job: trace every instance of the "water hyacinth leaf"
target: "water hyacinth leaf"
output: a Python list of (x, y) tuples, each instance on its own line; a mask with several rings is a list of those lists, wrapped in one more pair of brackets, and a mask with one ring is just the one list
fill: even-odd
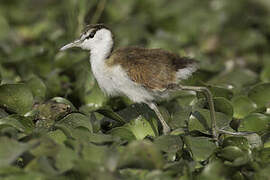
[(245, 96), (237, 96), (233, 98), (232, 101), (234, 112), (234, 113), (233, 117), (238, 119), (242, 119), (243, 118), (252, 112), (256, 110), (257, 106), (252, 100)]
[(6, 118), (1, 118), (0, 121), (0, 128), (6, 127), (7, 126), (11, 126), (17, 129), (18, 130), (23, 132), (25, 129), (23, 125), (18, 121), (18, 119), (11, 117), (4, 117)]
[(23, 170), (17, 167), (11, 166), (4, 166), (0, 168), (0, 176), (7, 176), (13, 174), (18, 174), (23, 173)]
[(132, 142), (122, 151), (119, 162), (119, 168), (126, 168), (147, 169), (158, 169), (162, 168), (164, 164), (164, 160), (161, 153), (156, 147), (154, 144), (148, 141), (142, 140), (138, 140), (140, 141), (134, 141)]
[(248, 140), (249, 145), (250, 143), (251, 149), (255, 148), (259, 148), (263, 147), (263, 143), (261, 138), (258, 134), (254, 133), (251, 133), (243, 136)]
[(75, 161), (79, 158), (77, 153), (71, 149), (63, 145), (59, 147), (59, 151), (58, 152), (55, 156), (54, 158), (55, 160), (55, 165), (58, 170), (61, 173), (71, 169), (75, 164)]
[(242, 156), (244, 156), (245, 153), (248, 153), (243, 151), (238, 147), (236, 146), (226, 146), (226, 147), (220, 150), (217, 155), (222, 158), (229, 161), (233, 161), (239, 157)]
[(32, 172), (38, 172), (49, 175), (54, 176), (58, 174), (57, 170), (53, 167), (53, 165), (49, 157), (43, 156), (39, 156), (41, 157), (36, 158), (29, 163), (27, 165), (25, 168), (26, 171)]
[(94, 86), (90, 91), (87, 92), (83, 98), (83, 102), (86, 104), (89, 109), (89, 110), (93, 111), (97, 110), (101, 108), (105, 105), (108, 100), (108, 98), (100, 89), (97, 84), (96, 82)]
[(183, 144), (182, 140), (180, 136), (170, 135), (165, 135), (157, 137), (154, 141), (154, 143), (161, 151), (169, 153), (175, 153), (181, 149), (183, 145)]
[(184, 139), (184, 141), (188, 148), (191, 150), (193, 159), (196, 161), (203, 161), (207, 159), (214, 151), (216, 148), (216, 146), (214, 142), (212, 142), (210, 138), (203, 137), (199, 137), (185, 136)]
[(56, 143), (60, 144), (64, 144), (65, 140), (67, 140), (67, 136), (60, 130), (54, 130), (56, 131), (51, 131), (47, 133), (47, 136), (53, 139)]
[[(77, 131), (74, 129), (81, 127), (86, 128), (88, 131), (88, 133), (92, 133), (93, 131), (92, 125), (89, 118), (86, 116), (82, 114), (78, 113), (72, 113), (60, 120), (61, 121), (56, 122), (55, 127), (60, 128), (64, 133), (68, 133), (66, 135), (74, 137)], [(78, 131), (80, 131), (79, 129)]]
[(7, 110), (20, 114), (22, 114), (22, 115), (31, 110), (32, 107), (34, 102), (33, 96), (31, 92), (27, 87), (26, 85), (22, 84), (5, 84), (0, 86), (0, 106), (7, 108)]
[[(46, 156), (53, 157), (59, 152), (59, 148), (60, 144), (56, 143), (57, 142), (52, 139), (48, 137), (50, 136), (43, 136), (43, 137), (38, 139), (38, 146), (30, 150), (30, 153), (36, 157), (44, 157)], [(30, 142), (33, 141), (32, 139)]]
[(132, 131), (131, 131), (125, 127), (118, 127), (111, 129), (109, 132), (112, 136), (119, 137), (124, 140), (130, 141), (135, 140), (136, 140), (136, 138)]
[(48, 97), (52, 97), (59, 96), (59, 94), (63, 93), (61, 85), (61, 78), (59, 74), (60, 73), (56, 71), (56, 72), (51, 73), (47, 78), (45, 82), (46, 88), (47, 86)]
[[(215, 97), (221, 97), (225, 98), (229, 100), (233, 97), (233, 93), (231, 89), (220, 86), (218, 86), (208, 85), (207, 87), (211, 92), (214, 98)], [(205, 97), (202, 93), (198, 93), (198, 97), (200, 98), (204, 98)]]
[(9, 138), (5, 137), (0, 137), (0, 167), (9, 165), (14, 162), (17, 158), (25, 152), (32, 148), (37, 144), (36, 142), (32, 143), (21, 143)]
[(250, 149), (250, 143), (249, 145), (248, 141), (245, 137), (241, 137), (231, 136), (226, 138), (225, 138), (223, 142), (222, 147), (233, 146), (235, 146), (241, 149), (242, 150), (246, 150)]
[(207, 83), (221, 85), (229, 85), (236, 88), (236, 90), (244, 86), (245, 85), (251, 84), (257, 81), (257, 74), (252, 71), (251, 71), (247, 69), (239, 68), (237, 69), (231, 69), (233, 70), (226, 73), (223, 73), (217, 76), (216, 76)]
[[(211, 122), (210, 114), (209, 110), (197, 108), (194, 112), (190, 119), (188, 123), (188, 127), (189, 131), (198, 130), (204, 133), (208, 133), (210, 132)], [(231, 130), (229, 127), (230, 122), (232, 118), (223, 113), (217, 112), (216, 111), (216, 115), (217, 127), (224, 129)]]
[(201, 174), (200, 174), (198, 179), (203, 180), (218, 180), (216, 179), (222, 180), (226, 180), (226, 174), (228, 174), (230, 170), (220, 161), (214, 161), (210, 163), (203, 169), (203, 170)]
[(10, 29), (9, 24), (6, 18), (1, 14), (0, 15), (0, 28), (1, 26), (0, 35), (1, 33), (0, 38), (0, 40), (2, 40), (6, 38), (5, 34), (8, 34), (9, 30)]
[(41, 101), (45, 99), (46, 95), (46, 91), (47, 89), (45, 84), (44, 83), (39, 77), (35, 76), (33, 77), (26, 82), (27, 87), (31, 90), (32, 93), (35, 100), (36, 101)]
[(264, 82), (270, 82), (270, 64), (269, 64), (265, 66), (260, 75), (261, 80)]
[(270, 101), (270, 83), (261, 83), (263, 84), (259, 84), (252, 88), (248, 93), (248, 97), (256, 103), (258, 107), (262, 107), (268, 105), (269, 105)]
[[(171, 101), (171, 102), (165, 105), (169, 112), (170, 118), (169, 116), (170, 121), (169, 122), (169, 126), (173, 129), (182, 128), (186, 126), (186, 122), (187, 122), (190, 116), (192, 110), (191, 106), (182, 106), (177, 102), (179, 101)], [(180, 100), (181, 102), (181, 99)]]
[(232, 105), (230, 101), (222, 97), (218, 97), (214, 98), (214, 101), (215, 111), (224, 113), (225, 114), (231, 119), (233, 116), (234, 110)]
[(22, 132), (27, 133), (31, 133), (34, 128), (33, 119), (28, 117), (26, 117), (15, 115), (10, 115), (6, 117), (0, 119), (0, 130), (1, 128), (1, 127), (10, 126), (11, 126)]
[[(233, 107), (230, 101), (225, 98), (221, 97), (215, 97), (214, 99), (213, 97), (215, 109), (216, 112), (220, 112), (225, 114), (230, 118), (232, 118), (233, 114)], [(202, 108), (206, 108), (206, 106), (209, 110), (208, 103), (205, 98), (198, 99), (193, 109), (196, 109), (197, 107)]]
[(123, 125), (123, 124), (127, 123), (126, 122), (119, 114), (115, 113), (112, 109), (108, 108), (104, 107), (106, 108), (102, 108), (96, 111), (98, 112), (105, 116), (118, 122)]
[(115, 137), (109, 134), (97, 133), (92, 133), (91, 135), (90, 133), (88, 140), (86, 140), (95, 144), (105, 144), (112, 143), (120, 140), (119, 139), (118, 137)]
[(95, 145), (91, 143), (83, 143), (82, 146), (81, 154), (84, 160), (86, 160), (97, 164), (101, 164), (106, 160), (109, 150), (110, 149), (106, 146), (101, 146)]
[(143, 116), (138, 116), (138, 117), (132, 120), (128, 123), (127, 123), (122, 127), (124, 127), (133, 133), (137, 140), (138, 139), (143, 139), (147, 136), (156, 136), (157, 125), (153, 123), (150, 118), (150, 120), (146, 120)]
[(265, 132), (270, 129), (269, 123), (270, 125), (270, 116), (258, 113), (253, 113), (242, 119), (238, 130), (241, 131), (246, 131), (255, 132), (260, 134)]

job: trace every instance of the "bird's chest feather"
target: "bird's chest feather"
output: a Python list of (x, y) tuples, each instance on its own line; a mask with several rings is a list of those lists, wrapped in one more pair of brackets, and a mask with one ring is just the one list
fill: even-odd
[(120, 95), (125, 95), (135, 102), (144, 102), (148, 100), (152, 100), (153, 98), (143, 87), (135, 83), (131, 80), (130, 79), (124, 69), (119, 65), (111, 66), (106, 66), (108, 65), (104, 62), (95, 62), (91, 61), (91, 63), (92, 71), (98, 83), (100, 88), (107, 94), (111, 96)]

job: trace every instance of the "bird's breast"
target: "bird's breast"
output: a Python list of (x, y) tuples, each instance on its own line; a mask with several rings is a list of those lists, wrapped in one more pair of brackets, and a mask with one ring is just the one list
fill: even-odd
[(125, 71), (120, 65), (108, 66), (104, 63), (100, 63), (96, 64), (91, 62), (92, 71), (98, 83), (100, 88), (107, 94), (111, 96), (122, 95), (129, 97), (132, 101), (137, 102), (142, 102), (151, 101), (153, 100), (153, 96), (143, 87), (141, 85), (137, 84), (130, 79)]

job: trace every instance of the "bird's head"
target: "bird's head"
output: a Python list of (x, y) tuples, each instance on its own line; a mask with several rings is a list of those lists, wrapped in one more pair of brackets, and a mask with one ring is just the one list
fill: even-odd
[(63, 51), (73, 47), (79, 47), (85, 50), (95, 51), (93, 50), (101, 51), (105, 49), (111, 49), (113, 45), (113, 39), (111, 31), (104, 25), (102, 24), (97, 24), (93, 25), (90, 25), (86, 26), (85, 30), (81, 34), (79, 38), (68, 44), (62, 47), (60, 50)]

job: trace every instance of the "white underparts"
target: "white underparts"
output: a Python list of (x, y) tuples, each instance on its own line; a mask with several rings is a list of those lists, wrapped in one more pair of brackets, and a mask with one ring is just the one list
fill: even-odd
[(120, 65), (109, 67), (103, 62), (96, 63), (92, 58), (91, 62), (92, 70), (95, 77), (98, 83), (100, 88), (108, 95), (111, 96), (124, 95), (131, 99), (133, 102), (137, 102), (137, 103), (150, 101), (154, 100), (154, 98), (152, 94), (140, 85), (132, 81), (124, 70)]

